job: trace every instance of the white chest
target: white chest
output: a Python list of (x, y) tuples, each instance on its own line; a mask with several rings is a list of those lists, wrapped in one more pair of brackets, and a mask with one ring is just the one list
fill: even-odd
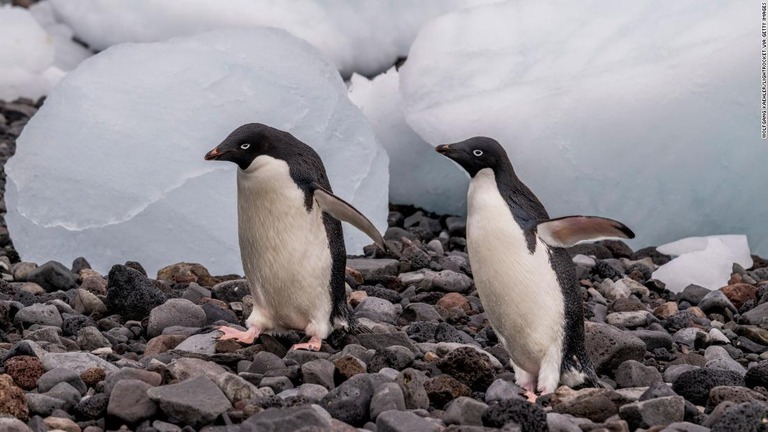
[(499, 192), (492, 169), (483, 169), (471, 181), (468, 197), (467, 244), (476, 287), (490, 322), (515, 363), (531, 373), (536, 373), (543, 357), (551, 346), (562, 344), (564, 317), (564, 303), (559, 284), (550, 264), (547, 246), (538, 239), (534, 255), (529, 252), (523, 231), (514, 220), (507, 204)]
[(254, 297), (273, 318), (277, 324), (299, 328), (305, 323), (295, 321), (316, 313), (319, 308), (330, 308), (330, 297), (329, 284), (332, 262), (321, 211), (316, 203), (308, 213), (304, 204), (304, 194), (290, 177), (288, 165), (284, 161), (265, 156), (258, 156), (247, 170), (238, 170), (238, 211), (239, 239), (244, 270), (247, 278), (251, 284)]

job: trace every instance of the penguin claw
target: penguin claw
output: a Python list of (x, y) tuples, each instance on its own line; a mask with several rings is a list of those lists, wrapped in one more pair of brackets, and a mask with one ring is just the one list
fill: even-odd
[(535, 404), (537, 399), (537, 395), (534, 393), (528, 390), (525, 393), (525, 395), (528, 401)]
[(215, 329), (224, 333), (217, 339), (222, 340), (226, 340), (231, 339), (247, 344), (252, 344), (256, 338), (260, 335), (260, 331), (256, 327), (251, 327), (245, 331), (241, 331), (237, 329), (230, 327), (224, 326), (220, 326)]
[(290, 349), (290, 351), (302, 349), (312, 351), (319, 351), (321, 347), (322, 342), (319, 338), (312, 336), (309, 342), (303, 343), (294, 344)]

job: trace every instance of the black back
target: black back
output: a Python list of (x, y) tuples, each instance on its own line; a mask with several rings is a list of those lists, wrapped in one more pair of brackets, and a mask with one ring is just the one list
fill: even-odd
[[(473, 178), (481, 169), (488, 168), (493, 170), (498, 189), (509, 208), (514, 219), (524, 232), (529, 253), (534, 254), (536, 246), (536, 226), (539, 221), (551, 219), (543, 205), (533, 193), (517, 176), (505, 150), (496, 140), (484, 137), (476, 137), (458, 143), (438, 147), (437, 151), (459, 163)], [(563, 356), (561, 370), (573, 369), (584, 372), (594, 385), (598, 385), (597, 377), (592, 364), (584, 348), (584, 327), (583, 304), (573, 262), (565, 249), (549, 246), (550, 264), (555, 272), (564, 298), (564, 310), (565, 326), (563, 345)]]
[[(315, 185), (318, 185), (330, 192), (332, 191), (323, 162), (315, 150), (289, 133), (258, 123), (252, 123), (241, 126), (234, 131), (218, 146), (208, 154), (205, 158), (232, 161), (244, 170), (248, 168), (256, 157), (263, 155), (283, 160), (288, 164), (290, 176), (304, 194), (304, 204), (308, 213), (313, 209)], [(332, 309), (330, 319), (332, 326), (336, 318), (346, 321), (350, 317), (346, 302), (345, 281), (346, 253), (341, 222), (323, 212), (322, 216), (332, 260), (331, 277), (329, 283), (332, 301)]]

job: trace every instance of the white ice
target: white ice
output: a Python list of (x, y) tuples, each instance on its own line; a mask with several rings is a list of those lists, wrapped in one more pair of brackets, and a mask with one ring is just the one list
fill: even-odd
[(722, 236), (695, 237), (683, 239), (657, 247), (657, 251), (677, 257), (660, 267), (653, 273), (653, 277), (660, 280), (666, 284), (666, 288), (673, 292), (680, 292), (690, 284), (696, 284), (713, 290), (718, 289), (726, 285), (730, 277), (733, 264), (737, 263), (746, 268), (752, 267), (753, 261), (750, 254), (749, 245), (746, 236), (740, 235), (726, 235)]
[(34, 4), (28, 9), (30, 13), (44, 29), (53, 40), (54, 48), (54, 59), (53, 64), (62, 71), (69, 71), (75, 68), (85, 59), (93, 55), (92, 51), (73, 41), (74, 32), (67, 25), (57, 22), (54, 10), (50, 2), (46, 1), (42, 1)]
[(383, 71), (395, 62), (397, 58), (406, 54), (421, 25), (429, 19), (457, 9), (499, 0), (405, 0), (401, 1), (381, 0), (354, 1), (346, 0), (298, 0), (286, 1), (264, 0), (186, 0), (182, 2), (147, 0), (50, 0), (61, 20), (73, 28), (77, 36), (95, 49), (100, 50), (119, 43), (161, 41), (172, 37), (190, 35), (203, 31), (231, 27), (271, 26), (285, 29), (296, 36), (308, 41), (331, 59), (344, 76), (350, 76), (353, 71), (367, 75)]
[(393, 68), (387, 72), (378, 76), (371, 80), (359, 75), (352, 75), (348, 98), (363, 111), (375, 133), (377, 139), (387, 151), (390, 159), (390, 183), (389, 196), (390, 202), (397, 204), (412, 204), (430, 211), (442, 214), (463, 214), (466, 209), (466, 196), (468, 185), (468, 177), (460, 167), (434, 151), (433, 147), (416, 134), (405, 121), (399, 89), (399, 78), (397, 70)]
[[(130, 259), (139, 261), (150, 271), (177, 261), (201, 262), (215, 273), (242, 273), (237, 242), (235, 168), (234, 164), (203, 161), (203, 155), (240, 124), (257, 121), (288, 131), (315, 148), (324, 160), (334, 191), (369, 216), (380, 229), (386, 228), (388, 160), (361, 112), (348, 100), (346, 88), (335, 67), (308, 44), (280, 29), (263, 28), (244, 30), (220, 30), (160, 43), (128, 44), (113, 47), (87, 60), (62, 80), (24, 130), (17, 144), (17, 154), (8, 162), (7, 223), (22, 259), (40, 262), (55, 259), (65, 263), (82, 254), (100, 271)], [(358, 254), (369, 240), (354, 228), (344, 226), (349, 254)]]
[(633, 247), (662, 244), (678, 238), (715, 233), (748, 234), (754, 252), (768, 255), (768, 200), (764, 199), (768, 146), (760, 137), (760, 12), (753, 3), (701, 0), (621, 2), (606, 0), (544, 2), (522, 0), (462, 10), (436, 18), (422, 28), (399, 75), (407, 122), (423, 139), (434, 145), (481, 135), (494, 137), (504, 145), (517, 172), (543, 202), (553, 217), (574, 214), (595, 214), (622, 220), (638, 234)]
[(54, 66), (54, 43), (52, 39), (26, 9), (18, 7), (0, 7), (0, 100), (10, 101), (20, 97), (25, 97), (35, 99), (46, 94), (64, 73)]

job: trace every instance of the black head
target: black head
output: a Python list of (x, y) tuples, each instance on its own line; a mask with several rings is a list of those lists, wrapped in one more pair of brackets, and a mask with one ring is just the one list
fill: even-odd
[(508, 157), (504, 149), (496, 140), (485, 137), (474, 137), (463, 141), (452, 144), (447, 144), (436, 147), (436, 151), (453, 160), (460, 165), (473, 177), (481, 170), (485, 168), (489, 168), (495, 171), (503, 167), (511, 167)]
[(250, 123), (237, 128), (221, 143), (205, 155), (205, 160), (220, 160), (233, 162), (245, 171), (257, 156), (266, 155), (281, 158), (280, 155), (288, 153), (285, 147), (296, 140), (286, 132), (258, 123)]

